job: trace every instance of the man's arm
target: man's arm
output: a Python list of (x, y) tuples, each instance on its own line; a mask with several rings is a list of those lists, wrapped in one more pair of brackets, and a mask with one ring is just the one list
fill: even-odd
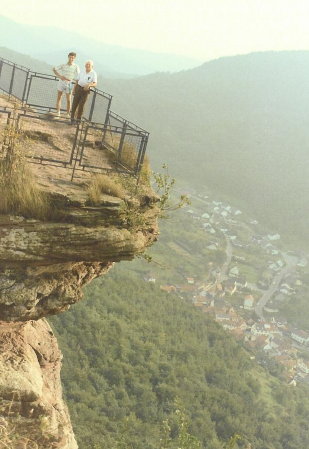
[(98, 82), (91, 82), (89, 83), (84, 86), (84, 90), (88, 90), (92, 87), (96, 87), (97, 83)]
[(70, 80), (62, 75), (58, 72), (56, 67), (54, 67), (53, 70), (54, 74), (59, 78), (64, 81), (70, 81)]

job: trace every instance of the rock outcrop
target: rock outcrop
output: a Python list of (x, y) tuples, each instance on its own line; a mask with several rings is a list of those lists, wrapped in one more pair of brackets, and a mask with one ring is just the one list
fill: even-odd
[(123, 218), (122, 200), (102, 198), (102, 205), (95, 207), (88, 207), (83, 203), (72, 202), (69, 198), (61, 198), (61, 202), (66, 204), (62, 211), (58, 209), (58, 214), (62, 216), (62, 221), (41, 221), (5, 215), (0, 216), (0, 320), (19, 321), (36, 319), (63, 311), (81, 298), (81, 287), (96, 277), (107, 272), (114, 262), (133, 259), (135, 255), (142, 252), (156, 237), (157, 232), (156, 217), (158, 212), (155, 205), (156, 199), (147, 197), (147, 206), (140, 205), (139, 212), (143, 222), (137, 228), (131, 229)]
[(0, 397), (1, 414), (0, 423), (0, 448), (52, 448), (77, 449), (77, 444), (74, 437), (67, 408), (63, 402), (60, 376), (61, 360), (62, 356), (52, 331), (46, 320), (42, 319), (36, 322), (30, 321), (23, 323), (0, 323)]
[[(56, 193), (52, 199), (57, 209), (56, 218), (45, 221), (10, 215), (0, 215), (0, 343), (1, 347), (0, 368), (0, 439), (6, 443), (2, 446), (17, 449), (35, 447), (41, 449), (46, 448), (77, 449), (67, 410), (62, 399), (60, 376), (61, 355), (51, 329), (43, 317), (65, 311), (82, 297), (81, 288), (95, 278), (107, 272), (114, 262), (133, 259), (156, 239), (158, 209), (156, 205), (157, 197), (149, 195), (127, 202), (124, 215), (123, 200), (109, 196), (102, 196), (102, 201), (95, 207), (89, 207), (82, 191), (79, 198), (78, 191), (71, 195)], [(136, 224), (130, 224), (130, 206), (140, 218)]]

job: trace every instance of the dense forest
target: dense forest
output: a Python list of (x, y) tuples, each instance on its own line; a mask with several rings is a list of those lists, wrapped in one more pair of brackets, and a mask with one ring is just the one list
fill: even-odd
[(250, 442), (253, 449), (297, 449), (309, 447), (309, 427), (308, 422), (309, 404), (308, 391), (288, 386), (266, 372), (250, 358), (249, 354), (214, 322), (185, 301), (171, 294), (166, 294), (154, 285), (141, 280), (122, 263), (111, 274), (95, 281), (86, 291), (86, 299), (66, 313), (51, 319), (64, 354), (64, 364), (62, 374), (65, 392), (78, 442), (83, 449), (108, 449), (112, 448), (133, 449), (156, 449), (165, 447), (162, 442), (168, 425), (171, 448), (178, 448), (179, 420), (177, 416), (179, 404), (188, 418), (188, 432), (200, 442), (203, 449), (221, 449), (223, 444), (236, 434), (241, 436), (238, 447), (247, 448)]

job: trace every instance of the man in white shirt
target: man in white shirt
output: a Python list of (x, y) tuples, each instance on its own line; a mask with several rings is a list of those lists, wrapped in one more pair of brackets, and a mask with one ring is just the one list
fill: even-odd
[(73, 86), (73, 80), (77, 80), (80, 72), (79, 68), (74, 62), (76, 55), (75, 51), (68, 54), (68, 63), (60, 65), (53, 68), (53, 71), (59, 79), (57, 88), (58, 92), (57, 96), (56, 109), (57, 110), (56, 114), (58, 117), (60, 116), (61, 102), (63, 91), (66, 95), (67, 105), (67, 112), (66, 117), (70, 118), (71, 101), (71, 97)]
[(73, 102), (71, 114), (71, 120), (74, 121), (74, 117), (77, 108), (77, 120), (80, 120), (82, 118), (84, 106), (90, 92), (90, 88), (97, 86), (97, 75), (93, 68), (93, 62), (89, 59), (85, 64), (85, 70), (81, 71), (78, 76), (77, 83), (74, 87), (73, 93), (74, 97)]

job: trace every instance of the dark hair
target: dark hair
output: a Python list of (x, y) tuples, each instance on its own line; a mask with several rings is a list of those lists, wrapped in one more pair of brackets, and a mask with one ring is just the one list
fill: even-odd
[(76, 53), (75, 52), (71, 52), (67, 55), (69, 56), (67, 57), (72, 56), (76, 57)]

